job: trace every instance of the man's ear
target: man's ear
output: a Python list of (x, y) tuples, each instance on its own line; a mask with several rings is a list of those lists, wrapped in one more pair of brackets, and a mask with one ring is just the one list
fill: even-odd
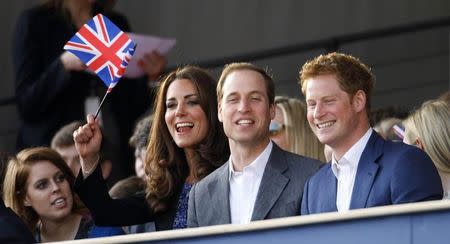
[(221, 101), (219, 101), (218, 104), (218, 118), (220, 122), (223, 122), (222, 111), (221, 105)]
[(367, 100), (367, 97), (364, 91), (360, 90), (358, 90), (353, 97), (353, 102), (352, 104), (355, 110), (355, 111), (359, 112), (365, 109), (366, 104)]
[(416, 146), (423, 150), (424, 150), (424, 147), (422, 142), (420, 138), (417, 138), (414, 143), (415, 143)]
[(275, 103), (273, 103), (269, 105), (270, 107), (269, 106), (270, 113), (270, 117), (272, 121), (275, 117), (276, 113), (276, 107)]

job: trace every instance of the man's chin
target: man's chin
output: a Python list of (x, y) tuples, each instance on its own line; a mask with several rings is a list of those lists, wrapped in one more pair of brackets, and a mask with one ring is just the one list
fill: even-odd
[(317, 137), (322, 144), (324, 144), (328, 145), (332, 144), (332, 140), (333, 142), (332, 138), (331, 138), (328, 136), (319, 136)]
[(257, 141), (258, 139), (254, 137), (250, 136), (241, 135), (236, 137), (235, 137), (234, 141), (241, 144), (246, 144)]

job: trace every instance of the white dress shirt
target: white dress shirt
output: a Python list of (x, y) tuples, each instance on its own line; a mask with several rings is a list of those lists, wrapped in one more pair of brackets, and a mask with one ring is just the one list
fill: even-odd
[(369, 128), (369, 130), (347, 151), (338, 162), (333, 155), (331, 168), (334, 174), (337, 179), (337, 184), (336, 205), (339, 212), (345, 211), (349, 210), (356, 174), (360, 158), (365, 147), (372, 133), (372, 128)]
[(243, 168), (242, 172), (238, 172), (233, 169), (232, 158), (230, 155), (229, 164), (229, 177), (230, 191), (229, 195), (231, 219), (231, 223), (238, 224), (249, 223), (251, 220), (252, 214), (262, 177), (271, 152), (273, 147), (271, 140), (269, 143), (260, 155), (251, 163), (247, 166)]

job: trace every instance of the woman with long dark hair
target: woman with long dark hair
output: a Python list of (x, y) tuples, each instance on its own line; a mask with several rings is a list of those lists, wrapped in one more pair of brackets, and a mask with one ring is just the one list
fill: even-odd
[(92, 213), (97, 224), (104, 225), (131, 225), (154, 221), (156, 226), (156, 230), (163, 230), (186, 227), (188, 195), (192, 184), (200, 180), (226, 161), (229, 156), (228, 143), (217, 117), (217, 100), (215, 92), (215, 80), (203, 69), (192, 66), (186, 66), (168, 74), (164, 79), (158, 93), (148, 148), (146, 153), (145, 166), (147, 177), (147, 185), (145, 193), (124, 199), (111, 199), (108, 195), (98, 167), (98, 153), (102, 135), (97, 122), (92, 116), (88, 116), (88, 123), (74, 132), (74, 139), (81, 159), (82, 171), (77, 180), (77, 190), (81, 198)]

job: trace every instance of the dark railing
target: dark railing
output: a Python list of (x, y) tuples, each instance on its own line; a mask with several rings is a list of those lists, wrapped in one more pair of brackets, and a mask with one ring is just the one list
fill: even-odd
[[(216, 68), (232, 62), (252, 61), (270, 58), (319, 49), (324, 49), (329, 52), (338, 50), (340, 45), (347, 44), (355, 42), (371, 40), (386, 37), (422, 31), (450, 26), (450, 16), (446, 16), (441, 18), (411, 23), (404, 25), (400, 25), (387, 28), (382, 28), (350, 34), (337, 36), (298, 44), (289, 45), (277, 48), (273, 48), (255, 52), (243, 53), (239, 55), (223, 57), (219, 58), (202, 61), (192, 61), (191, 63), (204, 68)], [(6, 98), (0, 99), (0, 106), (10, 105), (15, 103), (15, 97)], [(175, 68), (176, 67), (169, 67), (168, 70)]]

